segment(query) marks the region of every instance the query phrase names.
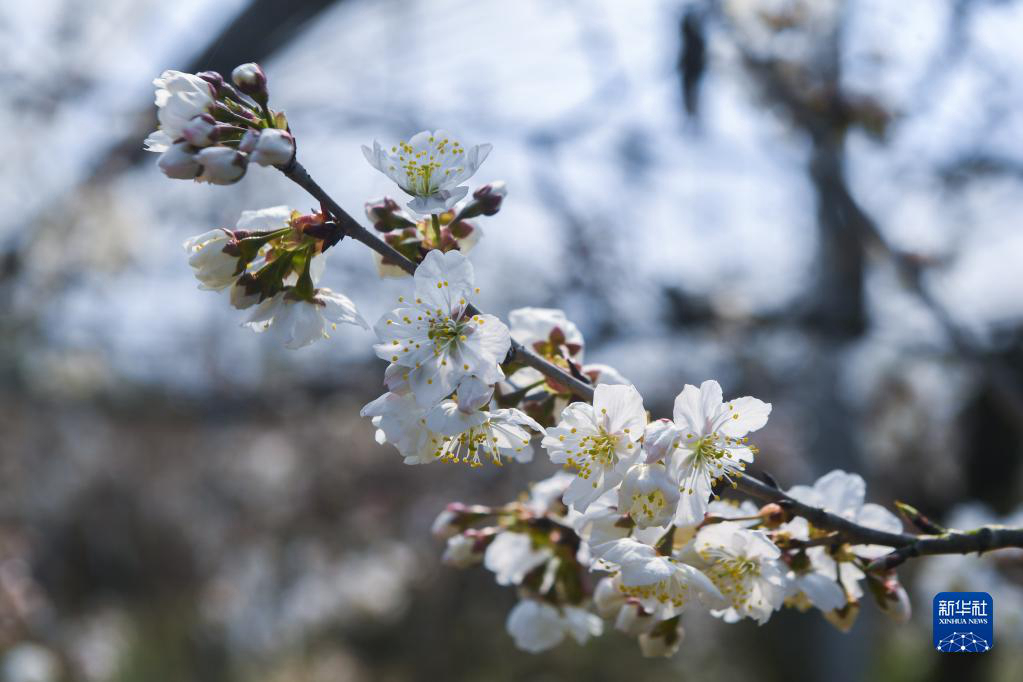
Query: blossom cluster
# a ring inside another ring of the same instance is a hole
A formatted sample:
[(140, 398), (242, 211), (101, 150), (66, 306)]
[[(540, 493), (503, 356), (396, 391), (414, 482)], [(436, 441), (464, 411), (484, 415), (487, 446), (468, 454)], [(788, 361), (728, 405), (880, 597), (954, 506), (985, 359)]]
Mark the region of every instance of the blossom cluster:
[[(506, 628), (519, 648), (535, 653), (557, 646), (568, 636), (580, 643), (603, 632), (605, 623), (636, 640), (645, 656), (669, 656), (678, 651), (685, 635), (681, 615), (689, 609), (705, 609), (728, 624), (747, 618), (763, 625), (779, 608), (818, 609), (831, 624), (846, 631), (857, 617), (865, 585), (881, 610), (902, 623), (910, 618), (909, 598), (894, 573), (879, 575), (864, 570), (870, 559), (879, 555), (876, 547), (847, 544), (799, 518), (791, 518), (775, 503), (759, 509), (749, 501), (711, 499), (700, 522), (650, 525), (643, 504), (633, 502), (636, 489), (622, 484), (603, 493), (582, 512), (568, 502), (576, 474), (562, 471), (533, 485), (527, 497), (499, 507), (452, 503), (437, 517), (432, 532), (447, 542), (443, 562), (463, 569), (480, 563), (494, 574), (498, 584), (517, 586), (521, 600), (508, 616)], [(902, 528), (897, 518), (878, 505), (864, 502), (863, 478), (836, 469), (811, 486), (795, 486), (788, 495), (807, 503), (825, 501), (822, 508), (881, 531)], [(666, 486), (647, 494), (653, 502), (672, 489)]]
[(265, 166), (288, 164), (295, 152), (295, 143), (283, 114), (272, 112), (267, 105), (266, 75), (256, 63), (239, 65), (232, 73), (233, 86), (217, 72), (209, 71), (194, 75), (168, 69), (155, 80), (159, 127), (145, 141), (145, 150), (161, 154), (157, 165), (169, 178), (188, 179), (222, 185), (235, 183), (243, 177), (250, 161)]
[[(560, 472), (534, 485), (527, 498), (499, 507), (451, 505), (435, 521), (434, 532), (448, 541), (443, 561), (460, 568), (482, 563), (502, 585), (516, 585), (522, 598), (508, 616), (507, 629), (521, 649), (545, 651), (568, 637), (581, 643), (602, 632), (605, 620), (637, 640), (645, 655), (670, 655), (683, 641), (681, 615), (691, 607), (702, 607), (728, 623), (747, 618), (764, 624), (779, 608), (818, 609), (836, 626), (847, 629), (855, 619), (865, 583), (881, 607), (897, 618), (908, 618), (909, 602), (895, 575), (864, 570), (887, 548), (852, 544), (773, 503), (762, 508), (721, 499), (720, 493), (736, 485), (759, 452), (749, 436), (767, 425), (772, 405), (749, 395), (726, 400), (716, 380), (682, 387), (670, 418), (651, 420), (638, 389), (612, 367), (584, 362), (584, 336), (561, 310), (526, 307), (510, 312), (510, 327), (471, 304), (480, 294), (467, 253), (482, 234), (473, 219), (498, 213), (507, 192), (502, 182), (489, 183), (470, 194), (466, 184), (491, 152), (490, 144), (464, 147), (453, 134), (438, 130), (420, 132), (406, 141), (362, 147), (366, 159), (411, 198), (405, 210), (387, 196), (366, 204), (366, 215), (388, 246), (377, 248), (380, 275), (390, 276), (416, 266), (407, 292), (373, 325), (375, 355), (388, 363), (382, 378), (387, 391), (361, 409), (376, 429), (376, 441), (394, 446), (407, 464), (460, 463), (474, 467), (532, 460), (536, 441)], [(257, 331), (270, 330), (292, 348), (308, 345), (343, 323), (371, 329), (348, 297), (318, 285), (326, 252), (347, 234), (328, 212), (305, 214), (279, 206), (243, 214), (233, 229), (217, 228), (184, 243), (201, 289), (228, 291), (231, 306), (251, 310), (245, 324)], [(166, 175), (225, 184), (239, 180), (248, 161), (294, 169), (295, 146), (283, 115), (269, 110), (265, 73), (255, 64), (235, 68), (232, 87), (217, 74), (166, 72), (156, 82), (160, 129), (146, 141)], [(811, 485), (789, 489), (790, 498), (823, 509), (867, 528), (898, 532), (902, 523), (886, 508), (865, 502), (865, 484), (859, 476), (835, 470)], [(592, 401), (574, 401), (570, 383), (593, 386)]]

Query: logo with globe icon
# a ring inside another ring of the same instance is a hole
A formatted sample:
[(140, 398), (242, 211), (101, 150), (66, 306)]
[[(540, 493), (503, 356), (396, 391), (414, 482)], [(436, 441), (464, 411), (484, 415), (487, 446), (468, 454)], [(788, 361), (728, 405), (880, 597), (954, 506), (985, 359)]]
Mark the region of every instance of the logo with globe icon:
[(992, 596), (985, 592), (942, 592), (935, 596), (933, 602), (933, 640), (936, 651), (947, 653), (982, 653), (991, 649), (994, 643), (993, 633), (994, 623), (994, 606)]

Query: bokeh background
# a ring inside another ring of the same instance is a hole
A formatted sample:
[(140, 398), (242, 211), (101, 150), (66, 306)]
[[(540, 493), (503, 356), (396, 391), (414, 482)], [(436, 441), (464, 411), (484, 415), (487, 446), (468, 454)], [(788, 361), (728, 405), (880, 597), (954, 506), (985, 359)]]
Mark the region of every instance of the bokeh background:
[[(363, 161), (358, 145), (440, 126), (496, 147), (476, 180), (506, 179), (511, 193), (473, 254), (484, 309), (501, 315), (523, 305), (562, 306), (587, 336), (587, 361), (613, 364), (636, 384), (656, 416), (665, 415), (681, 385), (718, 377), (729, 395), (753, 394), (774, 404), (757, 465), (787, 487), (839, 467), (865, 475), (871, 501), (905, 500), (954, 526), (1020, 519), (1023, 437), (1023, 40), (1023, 2), (1010, 0), (628, 0), (178, 0), (36, 0), (0, 5), (0, 679), (6, 682), (108, 681), (573, 680), (1020, 680), (1023, 676), (1023, 561), (1020, 553), (919, 560), (901, 571), (914, 601), (914, 623), (897, 627), (867, 602), (851, 634), (837, 633), (817, 614), (780, 613), (765, 627), (686, 614), (687, 642), (672, 660), (643, 660), (634, 642), (615, 633), (535, 657), (515, 651), (503, 622), (516, 597), (485, 572), (444, 569), (428, 525), (447, 501), (500, 503), (554, 469), (547, 461), (505, 468), (405, 467), (394, 450), (377, 445), (358, 408), (381, 392), (382, 363), (371, 358), (370, 334), (351, 328), (300, 352), (288, 352), (245, 330), (223, 297), (197, 290), (179, 244), (189, 235), (234, 223), (240, 211), (284, 203), (308, 211), (313, 201), (273, 169), (254, 168), (230, 189), (164, 179), (141, 143), (156, 122), (150, 81), (164, 69), (222, 70), (257, 59), (269, 74), (272, 105), (287, 112), (306, 168), (350, 211), (396, 188)], [(989, 591), (996, 597), (996, 647), (983, 657), (939, 656), (930, 646), (930, 599), (952, 586)], [(326, 285), (348, 293), (373, 320), (408, 283), (378, 280), (368, 250), (347, 241), (329, 253)]]

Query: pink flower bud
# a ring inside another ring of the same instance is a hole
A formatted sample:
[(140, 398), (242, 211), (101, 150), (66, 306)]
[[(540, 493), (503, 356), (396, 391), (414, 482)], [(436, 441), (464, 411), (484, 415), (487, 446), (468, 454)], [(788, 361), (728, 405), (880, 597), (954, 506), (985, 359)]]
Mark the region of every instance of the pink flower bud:
[(396, 201), (388, 197), (384, 197), (365, 203), (365, 210), (367, 218), (372, 222), (375, 229), (382, 232), (388, 232), (392, 230), (412, 227), (416, 224), (404, 215)]
[(202, 172), (197, 180), (220, 185), (234, 184), (245, 175), (247, 161), (244, 155), (231, 148), (220, 146), (204, 148), (196, 155), (199, 163), (202, 167)]
[(243, 135), (238, 148), (242, 153), (249, 153), (254, 150), (260, 137), (260, 131), (255, 129), (249, 128)]
[(473, 193), (473, 197), (481, 206), (481, 214), (489, 216), (496, 214), (500, 209), (504, 198), (507, 194), (506, 184), (502, 181), (495, 181), (479, 188)]
[(237, 66), (232, 72), (232, 80), (241, 92), (251, 96), (261, 103), (265, 101), (267, 94), (267, 79), (265, 74), (261, 67), (255, 63), (248, 63)]
[(250, 160), (263, 166), (282, 165), (289, 163), (295, 152), (294, 138), (286, 131), (278, 129), (269, 128), (261, 131), (250, 156)]
[(224, 81), (223, 77), (219, 72), (213, 71), (203, 71), (195, 75), (209, 83), (213, 91), (214, 98), (216, 97), (224, 86)]
[(197, 160), (194, 148), (186, 142), (177, 142), (162, 153), (158, 161), (158, 166), (167, 177), (175, 179), (194, 179), (199, 173), (201, 169), (200, 164)]
[(205, 147), (215, 143), (218, 136), (216, 120), (209, 114), (202, 114), (192, 118), (182, 129), (182, 135), (187, 142), (196, 147)]

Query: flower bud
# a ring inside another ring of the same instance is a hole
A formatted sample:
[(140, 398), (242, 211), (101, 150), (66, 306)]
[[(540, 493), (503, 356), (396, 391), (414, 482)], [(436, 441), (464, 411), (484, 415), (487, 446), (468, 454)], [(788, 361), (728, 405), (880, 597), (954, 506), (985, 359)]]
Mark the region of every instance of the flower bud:
[(669, 419), (660, 419), (649, 423), (645, 428), (643, 443), (647, 463), (667, 461), (677, 445), (679, 438), (678, 430)]
[(758, 515), (762, 520), (764, 526), (771, 529), (777, 528), (783, 524), (788, 520), (788, 516), (782, 507), (776, 503), (770, 503), (765, 505), (759, 510)]
[(255, 149), (260, 137), (260, 131), (255, 129), (249, 128), (243, 135), (240, 141), (238, 148), (239, 151), (247, 154), (252, 152)]
[(473, 192), (473, 201), (466, 205), (458, 215), (458, 219), (467, 219), (482, 215), (489, 216), (495, 215), (500, 209), (507, 191), (504, 181), (495, 181), (479, 188)]
[(217, 125), (215, 120), (210, 114), (202, 114), (192, 118), (182, 129), (182, 135), (187, 142), (196, 147), (206, 147), (215, 143), (217, 139), (218, 135)]
[(446, 565), (458, 568), (467, 568), (478, 563), (483, 559), (486, 543), (479, 532), (471, 530), (448, 538), (446, 547), (441, 560)]
[(202, 174), (196, 179), (214, 184), (223, 185), (233, 184), (242, 178), (245, 174), (247, 161), (245, 155), (240, 153), (233, 149), (221, 146), (203, 148), (196, 156), (202, 168)]
[(293, 136), (288, 131), (272, 128), (261, 130), (250, 156), (250, 160), (263, 166), (271, 166), (284, 165), (290, 162), (295, 153), (295, 144)]
[(225, 84), (223, 77), (219, 72), (213, 71), (203, 71), (195, 75), (209, 83), (214, 91), (214, 96), (219, 94)]
[(366, 216), (372, 222), (375, 229), (382, 232), (387, 232), (397, 229), (403, 229), (416, 226), (414, 222), (405, 217), (396, 201), (388, 197), (382, 198), (365, 203)]
[(670, 522), (674, 515), (680, 499), (679, 487), (668, 475), (664, 466), (660, 464), (641, 464), (633, 465), (627, 472), (619, 490), (619, 511), (627, 512), (638, 528), (646, 528), (654, 526), (662, 526)]
[(473, 193), (473, 197), (481, 206), (481, 214), (488, 216), (495, 215), (500, 209), (503, 202), (503, 198), (507, 195), (506, 185), (504, 181), (495, 181), (479, 188)]
[(175, 179), (194, 179), (201, 172), (201, 166), (196, 157), (195, 148), (183, 141), (172, 145), (161, 154), (157, 165), (167, 177)]
[(449, 504), (436, 518), (431, 527), (431, 531), (434, 536), (440, 539), (448, 539), (458, 534), (463, 530), (463, 525), (459, 522), (464, 519), (467, 507), (462, 503), (454, 502)]
[(267, 79), (265, 74), (261, 67), (256, 63), (250, 62), (236, 67), (232, 72), (232, 80), (241, 92), (250, 96), (260, 103), (265, 103), (267, 96)]

